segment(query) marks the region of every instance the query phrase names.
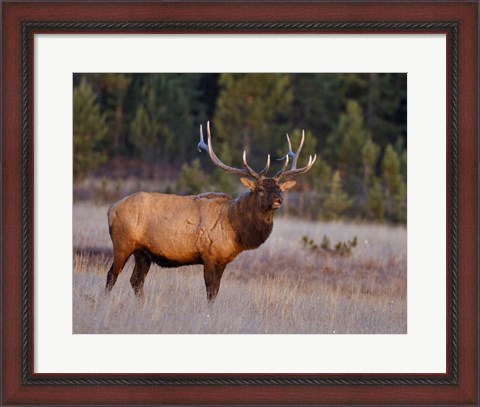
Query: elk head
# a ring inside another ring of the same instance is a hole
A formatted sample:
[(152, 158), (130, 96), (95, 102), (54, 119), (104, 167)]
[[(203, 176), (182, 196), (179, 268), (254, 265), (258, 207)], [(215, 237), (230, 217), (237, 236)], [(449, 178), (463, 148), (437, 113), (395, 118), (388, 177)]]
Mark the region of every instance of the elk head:
[[(270, 155), (267, 156), (267, 160), (265, 168), (257, 173), (247, 164), (246, 151), (243, 152), (243, 164), (244, 168), (236, 168), (228, 166), (221, 162), (214, 152), (211, 141), (210, 122), (207, 122), (207, 143), (205, 143), (203, 134), (202, 125), (200, 125), (200, 141), (197, 149), (207, 151), (214, 165), (229, 173), (241, 176), (240, 180), (251, 192), (253, 198), (262, 212), (267, 212), (275, 210), (279, 208), (283, 201), (282, 192), (287, 191), (297, 183), (291, 179), (285, 182), (280, 182), (281, 178), (292, 177), (305, 173), (310, 170), (316, 159), (316, 155), (310, 156), (307, 165), (301, 168), (297, 168), (298, 157), (303, 145), (305, 137), (305, 133), (303, 130), (301, 141), (298, 150), (293, 153), (290, 139), (287, 133), (287, 139), (289, 150), (287, 154), (279, 160), (285, 160), (281, 169), (272, 177), (265, 176), (270, 167)], [(292, 163), (291, 168), (287, 170), (290, 158), (292, 158)]]

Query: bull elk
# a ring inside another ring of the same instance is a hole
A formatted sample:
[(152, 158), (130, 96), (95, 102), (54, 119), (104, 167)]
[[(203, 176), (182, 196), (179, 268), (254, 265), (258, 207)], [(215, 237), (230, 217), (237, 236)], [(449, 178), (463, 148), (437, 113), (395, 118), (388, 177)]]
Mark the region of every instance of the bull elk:
[[(292, 180), (280, 183), (282, 178), (300, 175), (310, 170), (316, 159), (316, 155), (310, 157), (307, 165), (297, 169), (297, 160), (303, 145), (305, 136), (303, 131), (299, 149), (294, 154), (287, 134), (289, 152), (283, 157), (285, 161), (281, 169), (271, 178), (265, 176), (270, 166), (269, 154), (265, 168), (257, 173), (248, 165), (245, 150), (243, 154), (243, 168), (233, 168), (222, 163), (212, 148), (210, 126), (207, 122), (208, 144), (205, 143), (201, 125), (198, 151), (205, 150), (209, 155), (214, 165), (229, 173), (240, 176), (240, 180), (249, 191), (234, 199), (225, 193), (204, 193), (192, 196), (181, 196), (169, 194), (140, 192), (129, 196), (111, 205), (108, 211), (109, 232), (113, 243), (114, 259), (107, 276), (106, 291), (111, 291), (121, 271), (129, 257), (134, 254), (135, 264), (130, 282), (136, 295), (142, 298), (144, 281), (152, 262), (162, 267), (177, 267), (187, 265), (202, 264), (204, 268), (204, 277), (208, 301), (213, 302), (219, 290), (221, 278), (226, 265), (243, 251), (257, 248), (266, 241), (272, 231), (274, 213), (282, 204), (282, 193), (292, 188), (296, 182)], [(287, 170), (289, 158), (292, 158), (291, 168)]]

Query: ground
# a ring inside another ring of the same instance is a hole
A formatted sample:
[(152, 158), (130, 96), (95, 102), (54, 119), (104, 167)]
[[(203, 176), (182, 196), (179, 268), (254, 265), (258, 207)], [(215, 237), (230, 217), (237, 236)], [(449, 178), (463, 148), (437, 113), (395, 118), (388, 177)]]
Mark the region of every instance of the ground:
[[(275, 220), (272, 234), (265, 244), (255, 250), (244, 252), (226, 267), (216, 302), (212, 306), (207, 303), (203, 277), (202, 266), (194, 266), (166, 269), (153, 265), (146, 279), (144, 301), (135, 297), (129, 281), (133, 266), (133, 257), (127, 264), (109, 296), (104, 294), (106, 275), (112, 261), (112, 247), (108, 231), (106, 212), (108, 207), (85, 203), (76, 203), (73, 209), (73, 333), (155, 333), (282, 334), (300, 333), (311, 334), (399, 334), (407, 332), (407, 235), (405, 227), (357, 223), (313, 222), (282, 217), (279, 213)], [(358, 244), (349, 257), (312, 251), (302, 244), (302, 236), (307, 236), (320, 244), (325, 235), (334, 243), (358, 238)]]

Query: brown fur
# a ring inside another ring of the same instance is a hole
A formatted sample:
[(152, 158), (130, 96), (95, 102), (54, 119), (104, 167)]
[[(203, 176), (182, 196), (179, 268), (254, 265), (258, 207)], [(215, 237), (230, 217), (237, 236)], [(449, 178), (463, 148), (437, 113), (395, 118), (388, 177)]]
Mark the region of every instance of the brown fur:
[(115, 203), (109, 208), (108, 215), (109, 228), (114, 250), (114, 261), (108, 273), (106, 287), (108, 292), (112, 289), (118, 276), (129, 257), (133, 254), (135, 258), (135, 267), (130, 280), (132, 287), (138, 296), (143, 296), (143, 283), (153, 261), (162, 267), (175, 267), (194, 264), (203, 264), (208, 301), (213, 301), (218, 293), (222, 274), (226, 266), (242, 251), (256, 248), (265, 242), (273, 229), (273, 212), (282, 202), (281, 192), (290, 188), (295, 184), (291, 181), (279, 185), (275, 179), (265, 178), (257, 181), (241, 180), (251, 190), (235, 199), (224, 193), (206, 193), (194, 196), (183, 196), (141, 192), (127, 197)]

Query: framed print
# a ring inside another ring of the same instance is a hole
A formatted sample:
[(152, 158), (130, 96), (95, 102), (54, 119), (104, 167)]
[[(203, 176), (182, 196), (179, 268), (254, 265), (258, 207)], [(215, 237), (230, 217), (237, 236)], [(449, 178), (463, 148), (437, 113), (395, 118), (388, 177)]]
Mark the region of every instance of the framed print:
[(478, 405), (478, 6), (476, 2), (381, 3), (277, 2), (124, 2), (2, 3), (2, 404), (153, 404), (443, 404)]

